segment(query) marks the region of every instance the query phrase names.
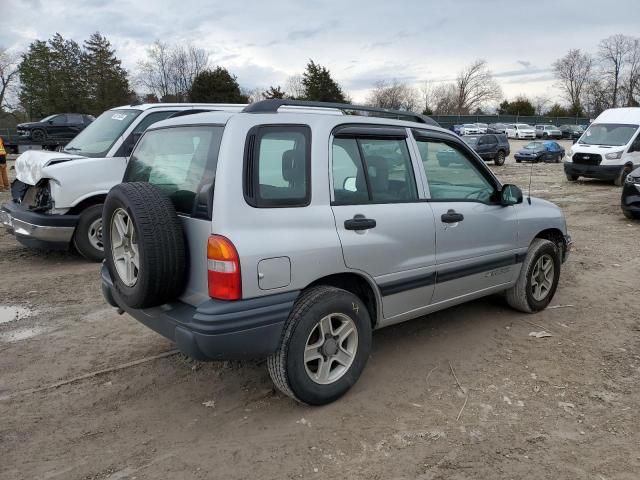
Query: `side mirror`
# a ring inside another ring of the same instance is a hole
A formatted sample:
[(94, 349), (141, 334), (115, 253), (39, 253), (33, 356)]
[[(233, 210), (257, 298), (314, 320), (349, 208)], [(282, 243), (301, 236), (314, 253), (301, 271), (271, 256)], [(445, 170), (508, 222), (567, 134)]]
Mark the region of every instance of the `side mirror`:
[(523, 201), (523, 194), (519, 187), (511, 184), (504, 184), (500, 193), (501, 199), (501, 205), (505, 206), (509, 206), (522, 203)]
[(348, 177), (344, 180), (343, 185), (343, 190), (352, 192), (356, 192), (357, 191), (356, 184), (356, 178), (354, 177)]
[(51, 125), (53, 124), (53, 120), (48, 120), (48, 122), (47, 123)]

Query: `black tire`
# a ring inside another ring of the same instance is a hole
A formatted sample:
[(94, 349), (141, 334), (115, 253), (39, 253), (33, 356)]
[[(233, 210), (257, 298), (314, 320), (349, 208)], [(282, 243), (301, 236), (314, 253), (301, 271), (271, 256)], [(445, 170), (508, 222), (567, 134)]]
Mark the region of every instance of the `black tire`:
[(505, 152), (501, 150), (500, 149), (497, 153), (495, 158), (494, 159), (494, 164), (498, 166), (500, 166), (504, 165), (505, 161)]
[(516, 163), (521, 163), (521, 160), (519, 159), (515, 159)]
[[(560, 253), (556, 244), (548, 240), (537, 238), (530, 245), (528, 253), (522, 265), (518, 279), (515, 285), (506, 291), (506, 298), (509, 305), (516, 310), (526, 313), (532, 313), (540, 311), (547, 307), (555, 294), (558, 284), (561, 266), (561, 262)], [(539, 300), (534, 298), (531, 284), (532, 280), (532, 274), (539, 259), (547, 254), (552, 259), (554, 268), (552, 285), (543, 299)]]
[(571, 182), (576, 182), (579, 178), (579, 176), (577, 175), (566, 174), (566, 179)]
[(627, 210), (623, 210), (623, 212), (624, 216), (628, 219), (634, 220), (638, 218), (638, 216), (632, 212)]
[[(307, 289), (297, 300), (286, 322), (279, 348), (267, 361), (268, 371), (276, 387), (282, 392), (297, 401), (311, 405), (322, 405), (335, 401), (347, 392), (356, 382), (360, 376), (370, 355), (372, 336), (371, 320), (367, 308), (360, 298), (345, 290), (328, 286), (318, 286)], [(350, 318), (355, 325), (357, 333), (357, 347), (353, 361), (343, 375), (328, 385), (316, 383), (311, 377), (304, 362), (304, 352), (309, 338), (313, 333), (321, 319), (331, 314), (342, 314)]]
[(31, 132), (31, 139), (35, 142), (42, 142), (46, 140), (47, 136), (45, 131), (41, 129), (36, 129)]
[[(103, 212), (103, 240), (106, 263), (116, 291), (124, 303), (132, 308), (144, 308), (164, 304), (176, 297), (183, 291), (186, 281), (186, 249), (182, 227), (172, 203), (168, 197), (155, 186), (144, 182), (121, 183), (110, 190), (105, 202)], [(112, 222), (116, 212), (127, 215), (132, 223), (136, 233), (129, 240), (132, 245), (137, 245), (138, 257), (137, 279), (131, 286), (127, 285), (116, 269), (111, 246)]]
[(621, 170), (619, 175), (614, 179), (614, 185), (620, 187), (624, 185), (627, 175), (631, 172), (633, 168), (629, 165), (625, 165)]
[(74, 233), (73, 242), (76, 249), (83, 257), (92, 262), (98, 262), (104, 260), (104, 247), (101, 241), (102, 221), (102, 217), (103, 203), (86, 208), (80, 216), (78, 224)]
[(548, 138), (548, 134), (549, 133), (545, 132), (542, 134), (542, 138), (544, 139)]

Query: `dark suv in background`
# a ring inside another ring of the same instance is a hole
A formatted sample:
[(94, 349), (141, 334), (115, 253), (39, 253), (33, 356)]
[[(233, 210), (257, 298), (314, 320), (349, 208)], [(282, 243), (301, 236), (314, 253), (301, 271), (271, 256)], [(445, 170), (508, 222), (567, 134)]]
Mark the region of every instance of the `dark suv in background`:
[(484, 135), (470, 135), (462, 137), (465, 142), (474, 150), (478, 153), (483, 160), (488, 161), (494, 160), (495, 165), (500, 166), (504, 164), (506, 158), (510, 153), (510, 145), (507, 136), (503, 134), (486, 134)]
[(42, 142), (48, 140), (71, 140), (95, 119), (93, 116), (85, 114), (69, 113), (51, 115), (37, 122), (24, 123), (17, 125), (17, 131), (20, 136), (24, 138), (29, 138), (35, 142)]
[(558, 127), (562, 134), (562, 138), (569, 139), (577, 139), (585, 132), (585, 127), (578, 125), (574, 125), (568, 124), (566, 125), (562, 125)]

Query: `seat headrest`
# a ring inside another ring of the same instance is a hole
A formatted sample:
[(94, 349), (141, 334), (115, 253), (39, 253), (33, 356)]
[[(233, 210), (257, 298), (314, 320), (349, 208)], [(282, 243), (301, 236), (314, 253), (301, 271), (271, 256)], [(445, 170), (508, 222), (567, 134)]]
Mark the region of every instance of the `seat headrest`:
[(304, 152), (297, 149), (286, 150), (282, 155), (282, 175), (285, 181), (290, 182), (295, 182), (304, 181), (305, 167), (305, 163)]

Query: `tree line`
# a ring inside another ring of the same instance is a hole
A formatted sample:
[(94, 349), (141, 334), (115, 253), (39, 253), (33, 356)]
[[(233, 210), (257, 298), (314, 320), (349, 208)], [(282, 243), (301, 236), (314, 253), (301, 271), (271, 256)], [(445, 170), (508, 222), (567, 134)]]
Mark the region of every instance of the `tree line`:
[[(288, 78), (284, 84), (249, 90), (241, 87), (236, 77), (224, 67), (213, 65), (206, 50), (190, 45), (173, 45), (158, 41), (148, 48), (146, 58), (139, 62), (134, 73), (130, 74), (124, 69), (109, 40), (99, 33), (94, 33), (81, 44), (57, 34), (47, 41), (35, 40), (22, 55), (11, 54), (0, 47), (0, 111), (19, 111), (28, 118), (41, 118), (52, 113), (69, 111), (90, 113), (96, 115), (113, 106), (136, 102), (177, 102), (248, 103), (270, 98), (285, 98), (337, 102), (349, 102), (348, 96), (326, 67), (309, 60), (304, 71)], [(504, 100), (502, 90), (484, 59), (477, 60), (462, 68), (451, 81), (437, 82), (427, 81), (414, 85), (394, 79), (375, 82), (366, 101), (367, 105), (398, 110), (409, 110), (430, 114), (478, 114), (502, 100), (497, 109), (498, 114), (567, 116), (582, 115), (596, 115), (606, 108), (621, 106), (638, 106), (640, 98), (640, 39), (623, 35), (614, 35), (601, 41), (595, 54), (573, 49), (552, 64), (552, 70), (566, 104), (552, 103), (546, 95), (531, 98), (521, 95), (511, 100)], [(136, 94), (135, 90), (144, 91), (143, 95)]]

